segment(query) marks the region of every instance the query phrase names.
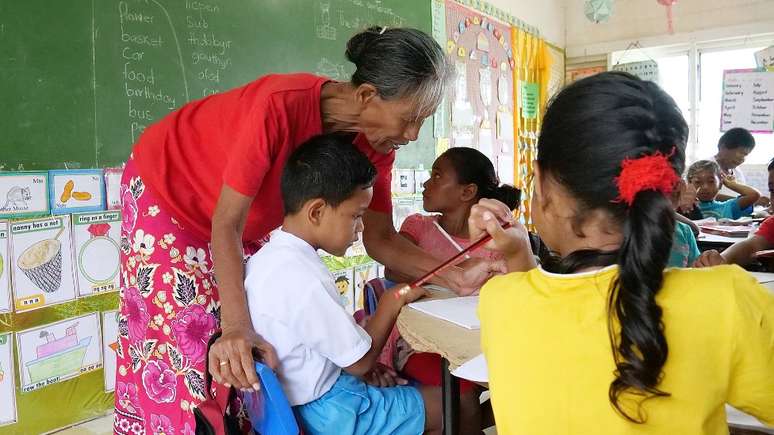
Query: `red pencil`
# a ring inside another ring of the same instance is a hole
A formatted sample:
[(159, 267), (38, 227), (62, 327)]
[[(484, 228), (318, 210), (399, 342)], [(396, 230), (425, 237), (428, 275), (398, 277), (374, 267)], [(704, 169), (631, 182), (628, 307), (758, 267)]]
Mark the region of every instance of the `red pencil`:
[[(487, 243), (492, 238), (490, 234), (486, 234), (485, 236), (473, 243), (440, 265), (412, 283), (408, 287), (404, 287), (395, 293), (397, 297), (406, 294), (409, 290), (420, 286), (436, 275), (457, 262), (464, 257), (464, 256)], [(506, 229), (512, 226), (511, 222), (506, 222), (501, 228)]]

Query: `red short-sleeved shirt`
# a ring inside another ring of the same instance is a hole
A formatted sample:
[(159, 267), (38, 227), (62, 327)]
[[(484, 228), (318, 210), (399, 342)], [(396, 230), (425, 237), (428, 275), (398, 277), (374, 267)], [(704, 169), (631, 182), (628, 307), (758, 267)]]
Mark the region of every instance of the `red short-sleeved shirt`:
[[(212, 217), (223, 183), (243, 194), (254, 197), (243, 236), (244, 241), (259, 240), (281, 224), (284, 217), (279, 183), (284, 163), (291, 152), (311, 137), (322, 133), (320, 97), (322, 85), (330, 79), (309, 74), (266, 75), (244, 86), (189, 103), (148, 128), (140, 138), (133, 151), (134, 160), (144, 181), (185, 228), (193, 231), (205, 240), (210, 239)], [(353, 141), (376, 167), (378, 174), (370, 209), (391, 214), (391, 171), (394, 160), (394, 151), (387, 154), (377, 153), (362, 134)]]
[(764, 220), (755, 234), (757, 236), (763, 237), (769, 244), (774, 245), (774, 217), (769, 217)]

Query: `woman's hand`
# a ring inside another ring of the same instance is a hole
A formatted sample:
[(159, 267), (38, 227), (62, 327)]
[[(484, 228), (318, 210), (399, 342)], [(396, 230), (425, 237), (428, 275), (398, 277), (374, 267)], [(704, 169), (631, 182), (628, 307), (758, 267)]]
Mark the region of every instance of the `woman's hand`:
[(458, 296), (467, 296), (477, 294), (479, 289), (494, 275), (507, 273), (507, 269), (504, 261), (500, 260), (496, 261), (479, 258), (470, 258), (458, 264), (456, 268), (451, 268), (447, 278), (455, 285), (452, 289)]
[(210, 348), (208, 356), (209, 372), (217, 382), (226, 386), (233, 386), (239, 389), (250, 389), (257, 390), (261, 387), (255, 368), (255, 360), (261, 361), (275, 371), (280, 363), (273, 347), (261, 337), (249, 326), (228, 329), (224, 329), (223, 333)]

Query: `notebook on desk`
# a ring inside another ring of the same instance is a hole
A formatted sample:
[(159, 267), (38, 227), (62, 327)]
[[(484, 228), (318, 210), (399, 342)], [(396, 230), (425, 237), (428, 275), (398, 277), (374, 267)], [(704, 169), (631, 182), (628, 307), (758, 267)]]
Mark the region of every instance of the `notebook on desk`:
[(742, 226), (732, 225), (700, 225), (701, 231), (708, 234), (713, 234), (728, 237), (744, 238), (748, 236), (751, 231), (754, 231), (754, 227), (747, 225)]
[(409, 307), (424, 313), (458, 325), (467, 329), (475, 330), (480, 329), (480, 322), (477, 316), (477, 312), (479, 296), (466, 296), (410, 303)]

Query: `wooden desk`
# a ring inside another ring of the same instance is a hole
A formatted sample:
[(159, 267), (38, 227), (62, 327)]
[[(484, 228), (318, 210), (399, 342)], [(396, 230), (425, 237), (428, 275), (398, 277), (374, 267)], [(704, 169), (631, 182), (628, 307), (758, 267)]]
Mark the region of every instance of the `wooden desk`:
[[(408, 307), (404, 307), (397, 320), (396, 324), (401, 335), (412, 348), (419, 352), (436, 353), (442, 355), (442, 386), (444, 434), (451, 435), (457, 435), (459, 430), (459, 379), (450, 374), (453, 370), (481, 353), (480, 340), (480, 331), (467, 329), (446, 321), (423, 313)], [(455, 296), (452, 292), (440, 290), (430, 290), (431, 295), (430, 299), (441, 299)]]

